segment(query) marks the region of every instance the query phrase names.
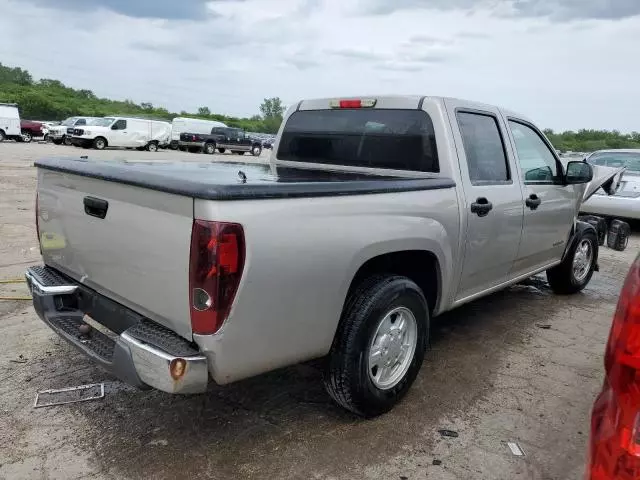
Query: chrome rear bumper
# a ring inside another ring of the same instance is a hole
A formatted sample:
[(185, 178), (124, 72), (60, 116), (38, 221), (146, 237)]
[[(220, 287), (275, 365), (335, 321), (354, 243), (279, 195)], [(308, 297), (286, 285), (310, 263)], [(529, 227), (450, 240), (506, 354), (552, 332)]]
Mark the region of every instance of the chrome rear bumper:
[[(42, 320), (59, 335), (108, 371), (125, 382), (140, 388), (152, 387), (169, 393), (180, 394), (200, 393), (206, 391), (209, 377), (207, 359), (194, 345), (166, 328), (140, 316), (120, 305), (77, 283), (48, 267), (31, 267), (25, 274), (33, 299), (34, 308)], [(86, 320), (83, 305), (92, 304), (91, 320)], [(121, 332), (117, 333), (111, 330), (110, 326)]]

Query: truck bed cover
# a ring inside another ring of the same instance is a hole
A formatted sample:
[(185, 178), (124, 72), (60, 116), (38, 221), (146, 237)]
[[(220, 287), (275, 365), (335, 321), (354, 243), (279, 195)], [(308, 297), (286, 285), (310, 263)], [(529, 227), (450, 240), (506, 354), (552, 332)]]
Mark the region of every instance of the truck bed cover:
[(239, 200), (354, 195), (453, 188), (456, 182), (449, 178), (417, 178), (385, 177), (356, 173), (278, 167), (276, 176), (272, 172), (269, 165), (265, 165), (231, 162), (168, 162), (102, 161), (80, 158), (51, 158), (35, 161), (35, 166), (44, 169), (119, 183), (205, 200)]

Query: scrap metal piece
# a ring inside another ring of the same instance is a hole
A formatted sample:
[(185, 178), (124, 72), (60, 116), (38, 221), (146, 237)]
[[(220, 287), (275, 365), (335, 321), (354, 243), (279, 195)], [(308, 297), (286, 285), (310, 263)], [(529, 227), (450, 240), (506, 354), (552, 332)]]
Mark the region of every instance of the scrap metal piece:
[(514, 456), (525, 456), (524, 452), (517, 443), (513, 442), (507, 442), (507, 445), (511, 451)]
[[(34, 404), (34, 408), (48, 407), (51, 406), (67, 404), (82, 402), (104, 398), (105, 394), (104, 383), (100, 383), (98, 384), (91, 384), (65, 388), (61, 389), (50, 389), (37, 392)], [(98, 387), (100, 390), (98, 394), (89, 397), (48, 403), (43, 403), (39, 404), (40, 395), (54, 395), (59, 393), (63, 393), (86, 390)]]

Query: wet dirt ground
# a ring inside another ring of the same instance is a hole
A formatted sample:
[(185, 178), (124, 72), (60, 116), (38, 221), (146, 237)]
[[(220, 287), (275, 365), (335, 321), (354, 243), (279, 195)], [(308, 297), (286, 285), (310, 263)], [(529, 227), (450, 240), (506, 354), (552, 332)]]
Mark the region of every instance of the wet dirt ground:
[[(404, 401), (393, 412), (371, 421), (357, 419), (334, 406), (322, 388), (319, 362), (289, 368), (224, 387), (212, 387), (206, 395), (182, 397), (128, 388), (99, 369), (56, 336), (36, 316), (28, 301), (0, 301), (0, 479), (127, 479), (131, 478), (286, 479), (578, 479), (582, 478), (591, 404), (602, 380), (604, 346), (621, 283), (640, 245), (637, 234), (623, 253), (601, 248), (599, 271), (583, 294), (569, 297), (553, 296), (542, 276), (461, 308), (434, 320), (430, 350), (418, 379)], [(40, 262), (34, 224), (35, 171), (31, 162), (40, 157), (76, 155), (87, 152), (64, 146), (0, 143), (0, 280), (20, 278), (26, 266)], [(66, 387), (105, 381), (106, 395), (102, 400), (38, 409), (32, 408), (37, 390)], [(93, 157), (115, 158), (203, 160), (202, 156), (178, 152), (88, 151)], [(25, 284), (0, 284), (0, 296), (28, 296)], [(505, 442), (517, 442), (526, 456), (514, 457)], [(442, 437), (438, 429), (454, 430), (458, 437)]]

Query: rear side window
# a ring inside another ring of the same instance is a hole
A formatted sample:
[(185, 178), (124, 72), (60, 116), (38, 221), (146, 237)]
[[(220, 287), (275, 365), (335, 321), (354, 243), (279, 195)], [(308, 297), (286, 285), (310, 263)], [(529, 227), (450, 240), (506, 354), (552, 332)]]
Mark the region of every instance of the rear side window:
[(79, 119), (76, 124), (76, 125), (81, 126), (87, 125), (86, 124), (86, 120), (84, 119)]
[(510, 174), (503, 141), (496, 119), (491, 115), (463, 112), (458, 112), (457, 117), (463, 141), (468, 167), (471, 184), (504, 183), (510, 181)]
[(281, 160), (336, 165), (430, 172), (439, 172), (439, 167), (433, 122), (426, 112), (418, 110), (362, 109), (298, 111), (290, 116), (284, 128), (280, 141), (277, 158)]

